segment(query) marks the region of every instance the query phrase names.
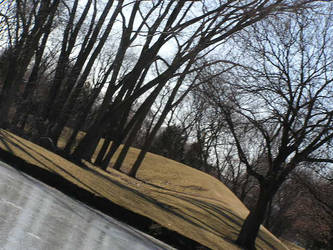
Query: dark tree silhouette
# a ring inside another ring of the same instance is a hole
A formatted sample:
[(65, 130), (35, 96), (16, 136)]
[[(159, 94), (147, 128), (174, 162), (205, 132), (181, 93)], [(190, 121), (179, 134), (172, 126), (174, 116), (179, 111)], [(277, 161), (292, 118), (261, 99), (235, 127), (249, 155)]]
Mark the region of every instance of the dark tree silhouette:
[(237, 148), (239, 160), (246, 166), (247, 173), (256, 178), (260, 186), (260, 190), (257, 202), (254, 208), (246, 219), (236, 243), (248, 249), (254, 249), (256, 236), (260, 225), (264, 220), (267, 208), (278, 189), (292, 171), (304, 162), (333, 162), (331, 152), (333, 133), (333, 99), (332, 92), (333, 82), (331, 65), (333, 61), (331, 42), (332, 37), (331, 12), (324, 16), (312, 18), (304, 15), (287, 16), (280, 20), (270, 19), (257, 24), (247, 30), (239, 37), (245, 49), (243, 53), (247, 56), (249, 63), (234, 73), (209, 82), (202, 88), (202, 92), (208, 102), (220, 108), (220, 113), (224, 118)]

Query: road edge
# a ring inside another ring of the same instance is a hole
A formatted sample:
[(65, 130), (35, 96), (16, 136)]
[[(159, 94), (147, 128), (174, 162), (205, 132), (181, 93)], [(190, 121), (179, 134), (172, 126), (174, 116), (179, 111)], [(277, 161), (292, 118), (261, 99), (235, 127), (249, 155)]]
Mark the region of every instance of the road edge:
[(97, 196), (90, 192), (84, 189), (79, 187), (57, 174), (41, 168), (35, 165), (31, 164), (9, 152), (2, 149), (0, 149), (0, 160), (18, 170), (23, 172), (36, 179), (54, 188), (70, 197), (79, 201), (101, 212), (133, 227), (169, 245), (178, 249), (190, 250), (197, 249), (204, 250), (208, 248), (195, 241), (167, 228), (164, 227), (147, 217), (140, 215), (120, 206), (105, 198)]

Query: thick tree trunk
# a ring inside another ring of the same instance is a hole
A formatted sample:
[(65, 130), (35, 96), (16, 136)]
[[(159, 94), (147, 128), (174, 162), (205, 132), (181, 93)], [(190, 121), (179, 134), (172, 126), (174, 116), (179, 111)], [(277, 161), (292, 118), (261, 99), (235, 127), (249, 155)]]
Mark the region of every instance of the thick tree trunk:
[(75, 121), (75, 125), (73, 129), (73, 132), (71, 136), (66, 145), (64, 150), (66, 151), (69, 155), (73, 146), (78, 133), (83, 126), (89, 113), (91, 110), (97, 98), (105, 84), (108, 76), (110, 72), (109, 73), (109, 69), (103, 80), (97, 88), (95, 89), (93, 94), (90, 100), (78, 117)]
[(252, 210), (244, 222), (241, 230), (235, 243), (243, 249), (250, 250), (254, 250), (256, 249), (255, 245), (255, 241), (259, 231), (260, 227), (264, 220), (267, 208), (270, 202), (273, 197), (275, 192), (270, 189), (266, 187), (266, 188), (261, 187), (258, 201), (254, 210)]
[(75, 124), (74, 124), (72, 133), (64, 148), (64, 151), (69, 154), (71, 153), (71, 151), (75, 144), (77, 136), (80, 131), (80, 130), (85, 122), (86, 119), (90, 109), (87, 108), (83, 113), (79, 114), (78, 118), (75, 120)]
[(17, 66), (16, 68), (17, 63), (16, 62), (13, 58), (14, 55), (10, 55), (9, 65), (7, 75), (3, 85), (1, 94), (0, 99), (0, 127), (5, 128), (9, 125), (9, 114), (10, 108), (13, 103), (15, 99), (14, 95), (16, 91), (18, 86), (17, 81)]
[[(150, 95), (140, 107), (136, 114), (129, 123), (126, 128), (122, 131), (122, 135), (123, 137), (120, 143), (121, 143), (124, 138), (129, 134), (128, 139), (127, 137), (126, 142), (114, 166), (114, 169), (119, 170), (120, 170), (122, 164), (125, 158), (130, 147), (133, 143), (137, 134), (141, 128), (144, 121), (150, 109), (164, 85), (165, 83), (166, 82), (161, 82), (154, 90)], [(110, 161), (111, 157), (107, 158), (104, 163), (104, 167), (108, 165), (108, 161)]]
[[(138, 110), (136, 115), (129, 121), (127, 125), (126, 124), (128, 120), (129, 115), (131, 106), (126, 107), (128, 108), (124, 107), (122, 112), (119, 112), (123, 114), (119, 124), (115, 125), (116, 129), (116, 130), (111, 128), (112, 130), (110, 135), (111, 135), (113, 140), (112, 145), (109, 151), (105, 156), (100, 164), (101, 168), (105, 170), (108, 168), (109, 164), (110, 161), (113, 156), (131, 129), (134, 126), (138, 116), (139, 116), (141, 108)], [(115, 169), (120, 170), (120, 166), (119, 169), (115, 168)], [(112, 123), (111, 126), (113, 125)]]
[(89, 128), (88, 132), (80, 142), (72, 154), (73, 157), (77, 159), (84, 159), (88, 161), (90, 161), (92, 156), (101, 137), (104, 130), (101, 127), (99, 123), (95, 123), (94, 125)]
[[(120, 126), (115, 135), (114, 134), (112, 140), (113, 138), (112, 144), (110, 149), (105, 156), (102, 161), (98, 165), (96, 162), (96, 165), (101, 166), (102, 169), (105, 170), (107, 169), (111, 160), (111, 159), (116, 152), (119, 147), (125, 138), (127, 134), (126, 129), (127, 131), (127, 128), (123, 129), (122, 130)], [(119, 169), (115, 168), (117, 170), (121, 169), (120, 168), (119, 166)]]
[[(116, 110), (111, 107), (108, 110), (106, 106), (100, 110), (93, 124), (88, 129), (87, 133), (73, 153), (73, 157), (80, 159), (82, 158), (90, 161), (93, 154), (95, 150), (99, 140), (102, 136), (104, 132), (108, 130), (112, 126), (114, 126), (115, 117), (119, 117), (121, 113), (127, 112), (126, 106), (117, 105), (119, 106)], [(112, 106), (117, 106), (114, 102)], [(98, 138), (96, 141), (96, 136)]]

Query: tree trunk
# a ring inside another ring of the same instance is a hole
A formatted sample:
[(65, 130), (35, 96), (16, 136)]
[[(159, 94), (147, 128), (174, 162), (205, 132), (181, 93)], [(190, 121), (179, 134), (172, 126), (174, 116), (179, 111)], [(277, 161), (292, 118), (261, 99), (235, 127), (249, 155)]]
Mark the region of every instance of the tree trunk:
[(15, 85), (13, 88), (13, 86), (17, 78), (16, 77), (17, 72), (16, 67), (16, 62), (13, 58), (12, 52), (10, 52), (9, 66), (6, 78), (2, 87), (2, 91), (0, 97), (0, 127), (5, 128), (9, 125), (9, 121), (8, 119), (10, 107), (14, 99), (13, 95), (17, 89)]
[(268, 205), (268, 207), (266, 215), (264, 220), (264, 224), (263, 225), (268, 229), (271, 231), (271, 225), (272, 209), (272, 199), (271, 199)]
[[(116, 132), (113, 132), (112, 137), (113, 141), (110, 149), (103, 159), (99, 165), (104, 170), (106, 170), (108, 167), (111, 159), (125, 138), (128, 133), (128, 132), (130, 129), (135, 123), (135, 117), (137, 116), (134, 116), (127, 126), (126, 126), (124, 130), (123, 127), (124, 127), (126, 122), (124, 119), (126, 117), (123, 117), (123, 121), (121, 121)], [(118, 170), (120, 169), (114, 168)]]
[(49, 134), (48, 135), (52, 140), (53, 141), (56, 143), (60, 137), (61, 134), (64, 127), (65, 127), (66, 123), (62, 126), (61, 125), (63, 124), (56, 123), (51, 129)]
[[(167, 40), (167, 32), (164, 32), (153, 45), (149, 46), (150, 42), (147, 40), (143, 50), (137, 62), (132, 70), (122, 79), (118, 85), (122, 86), (114, 101), (113, 108), (107, 111), (107, 107), (109, 102), (109, 97), (111, 97), (108, 92), (104, 101), (94, 124), (89, 128), (87, 133), (83, 140), (80, 143), (73, 154), (73, 156), (79, 158), (83, 158), (89, 160), (91, 156), (92, 151), (94, 150), (96, 145), (90, 142), (94, 140), (95, 134), (99, 134), (96, 130), (101, 130), (102, 123), (103, 117), (106, 117), (110, 115), (122, 105), (122, 101), (123, 97), (127, 91), (132, 91), (140, 78), (142, 74), (154, 61), (160, 49)], [(158, 77), (153, 83), (149, 85), (143, 90), (137, 91), (137, 93), (132, 96), (129, 101), (132, 103), (145, 92), (153, 87), (158, 84), (157, 80), (166, 80), (164, 74), (162, 77)], [(175, 8), (172, 13), (168, 20), (166, 27), (170, 27), (177, 17), (177, 15), (180, 11), (185, 2), (180, 1)], [(172, 75), (173, 71), (177, 70), (181, 64), (177, 65), (171, 70), (167, 70), (167, 74)], [(171, 8), (172, 4), (171, 1), (167, 8)], [(158, 24), (163, 20), (161, 19), (157, 20)], [(124, 106), (128, 105), (128, 103), (124, 103)], [(113, 94), (113, 88), (111, 92)], [(165, 11), (165, 16), (167, 13)]]
[[(107, 17), (112, 7), (114, 1), (108, 1), (95, 27), (95, 29), (86, 47), (82, 49), (79, 53), (78, 57), (70, 73), (68, 78), (64, 84), (64, 89), (59, 97), (59, 107), (60, 113), (55, 114), (57, 122), (55, 131), (58, 132), (65, 124), (79, 94), (81, 89), (85, 82), (96, 59), (104, 45), (111, 31), (117, 16), (121, 10), (122, 5), (122, 1), (118, 2), (116, 7), (114, 10), (105, 30), (104, 31), (102, 37), (98, 38), (98, 36)], [(94, 49), (95, 44), (98, 43), (96, 48)], [(81, 75), (82, 69), (83, 71)]]
[(143, 112), (136, 122), (135, 126), (132, 129), (121, 152), (118, 157), (116, 162), (113, 168), (117, 170), (120, 170), (122, 164), (125, 159), (129, 149), (135, 139), (135, 138), (141, 127), (148, 111), (150, 107), (150, 104), (147, 109), (143, 111)]
[(112, 142), (110, 150), (108, 152), (101, 163), (100, 166), (103, 170), (107, 170), (108, 166), (109, 166), (109, 163), (112, 157), (117, 150), (121, 144), (121, 143), (119, 139), (114, 139)]
[[(70, 55), (74, 47), (78, 34), (91, 6), (92, 0), (88, 1), (77, 23), (74, 26), (74, 22), (76, 15), (77, 9), (79, 1), (75, 0), (72, 8), (69, 14), (70, 16), (63, 35), (62, 42), (61, 52), (59, 56), (52, 85), (50, 89), (48, 94), (47, 101), (42, 112), (42, 116), (46, 119), (52, 119), (53, 114), (57, 112), (54, 110), (58, 107), (55, 105), (57, 97), (60, 95), (60, 90), (67, 73), (70, 60)], [(89, 36), (90, 32), (88, 30), (88, 34), (85, 36)]]
[[(82, 158), (88, 160), (90, 160), (94, 151), (95, 151), (98, 141), (95, 140), (96, 137), (100, 138), (104, 132), (116, 125), (115, 124), (115, 120), (117, 120), (117, 117), (122, 116), (129, 111), (131, 103), (126, 105), (121, 106), (119, 103), (114, 102), (108, 110), (107, 106), (101, 108), (98, 112), (98, 114), (93, 124), (88, 129), (87, 133), (73, 153), (73, 156), (78, 159)], [(112, 132), (112, 135), (119, 133), (116, 137), (120, 135), (121, 129), (120, 132), (115, 132), (117, 133)], [(125, 126), (126, 120), (122, 123), (123, 120), (119, 123)], [(116, 139), (114, 139), (113, 146), (116, 142)], [(113, 108), (116, 105), (117, 109)], [(122, 126), (117, 126), (118, 128)], [(120, 141), (124, 140), (122, 138)]]
[[(109, 146), (109, 145), (111, 141), (111, 136), (109, 135), (107, 136), (106, 136), (100, 151), (99, 152), (97, 157), (94, 163), (94, 165), (101, 166), (102, 163), (105, 155)], [(105, 168), (104, 170), (106, 170)]]
[[(62, 109), (60, 113), (57, 118), (57, 122), (54, 128), (54, 133), (52, 133), (51, 138), (54, 137), (54, 141), (55, 140), (59, 139), (61, 132), (66, 124), (67, 121), (70, 117), (73, 111), (73, 109), (83, 87), (94, 64), (106, 42), (108, 38), (117, 17), (117, 16), (121, 10), (122, 5), (120, 1), (117, 8), (112, 15), (102, 37), (100, 39), (97, 46), (90, 57), (84, 69), (82, 74), (77, 82), (73, 80), (72, 83), (76, 82), (75, 87), (73, 83), (72, 88), (68, 89), (64, 92), (62, 96), (64, 102), (60, 102), (61, 107)], [(82, 63), (81, 67), (82, 69), (83, 65)]]
[(275, 192), (271, 189), (267, 187), (261, 187), (258, 201), (254, 210), (252, 210), (244, 222), (241, 230), (235, 243), (243, 249), (250, 250), (254, 250), (256, 249), (255, 245), (255, 241), (259, 231), (260, 227), (264, 220), (267, 208), (270, 202), (273, 197)]
[[(170, 111), (172, 108), (172, 104), (180, 87), (182, 82), (184, 79), (185, 75), (184, 75), (178, 79), (177, 83), (172, 92), (166, 104), (162, 113), (153, 129), (149, 135), (147, 135), (146, 139), (141, 151), (131, 169), (128, 175), (134, 178), (135, 178), (141, 164), (144, 159), (146, 154), (150, 148), (153, 141), (157, 133), (165, 119), (167, 115)], [(189, 69), (191, 65), (190, 63), (186, 68), (185, 71)]]
[(40, 68), (42, 60), (48, 39), (50, 34), (52, 30), (52, 26), (55, 14), (55, 11), (50, 18), (46, 26), (45, 32), (42, 39), (41, 44), (37, 50), (35, 56), (35, 60), (33, 68), (23, 92), (21, 99), (22, 101), (19, 106), (13, 119), (13, 125), (18, 126), (19, 123), (23, 124), (26, 122), (22, 122), (25, 120), (26, 114), (28, 114), (32, 111), (33, 95), (37, 87), (38, 81), (38, 77), (40, 72)]
[(12, 48), (11, 54), (9, 60), (9, 68), (4, 82), (0, 100), (0, 115), (2, 120), (0, 120), (0, 126), (4, 127), (8, 124), (9, 120), (9, 115), (11, 106), (15, 103), (17, 91), (18, 91), (21, 84), (22, 79), (31, 59), (35, 52), (38, 47), (39, 41), (41, 37), (45, 32), (45, 26), (49, 18), (53, 20), (53, 14), (57, 9), (60, 0), (55, 0), (51, 3), (50, 1), (41, 1), (34, 23), (34, 25), (31, 30), (23, 33), (20, 40), (16, 41), (15, 48)]
[[(134, 178), (135, 178), (141, 164), (144, 159), (146, 154), (150, 148), (151, 145), (154, 139), (164, 120), (169, 110), (168, 107), (166, 107), (162, 113), (157, 123), (154, 127), (152, 131), (147, 138), (143, 146), (141, 151), (131, 169), (128, 175)], [(169, 106), (168, 104), (166, 105)]]
[(88, 161), (91, 161), (91, 156), (92, 156), (101, 137), (104, 130), (100, 128), (100, 124), (96, 123), (98, 124), (93, 124), (93, 125), (89, 130), (88, 132), (80, 142), (72, 154), (73, 157), (77, 159), (84, 159)]
[[(111, 126), (112, 131), (109, 132), (112, 137), (113, 140), (112, 145), (109, 151), (104, 158), (100, 164), (101, 168), (104, 170), (106, 170), (112, 157), (128, 134), (133, 126), (134, 126), (137, 119), (136, 117), (140, 117), (138, 114), (142, 113), (140, 112), (141, 108), (137, 111), (135, 116), (129, 121), (127, 125), (126, 125), (130, 112), (131, 105), (127, 107), (123, 107), (121, 112), (119, 113), (122, 113), (122, 118), (121, 118), (119, 123), (114, 125), (111, 122)], [(116, 127), (116, 129), (112, 128), (112, 126)], [(115, 169), (120, 170), (120, 166), (119, 169), (115, 168)]]

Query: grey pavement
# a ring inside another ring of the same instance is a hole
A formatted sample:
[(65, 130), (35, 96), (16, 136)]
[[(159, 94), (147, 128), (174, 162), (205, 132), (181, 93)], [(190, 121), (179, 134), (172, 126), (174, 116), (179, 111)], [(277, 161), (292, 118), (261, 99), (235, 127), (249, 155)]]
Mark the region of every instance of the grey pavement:
[(15, 169), (0, 161), (0, 249), (7, 250), (55, 250), (59, 249), (66, 250), (98, 250), (109, 249), (116, 250), (173, 249), (165, 244), (133, 228), (95, 210), (78, 201), (74, 200), (60, 192)]

